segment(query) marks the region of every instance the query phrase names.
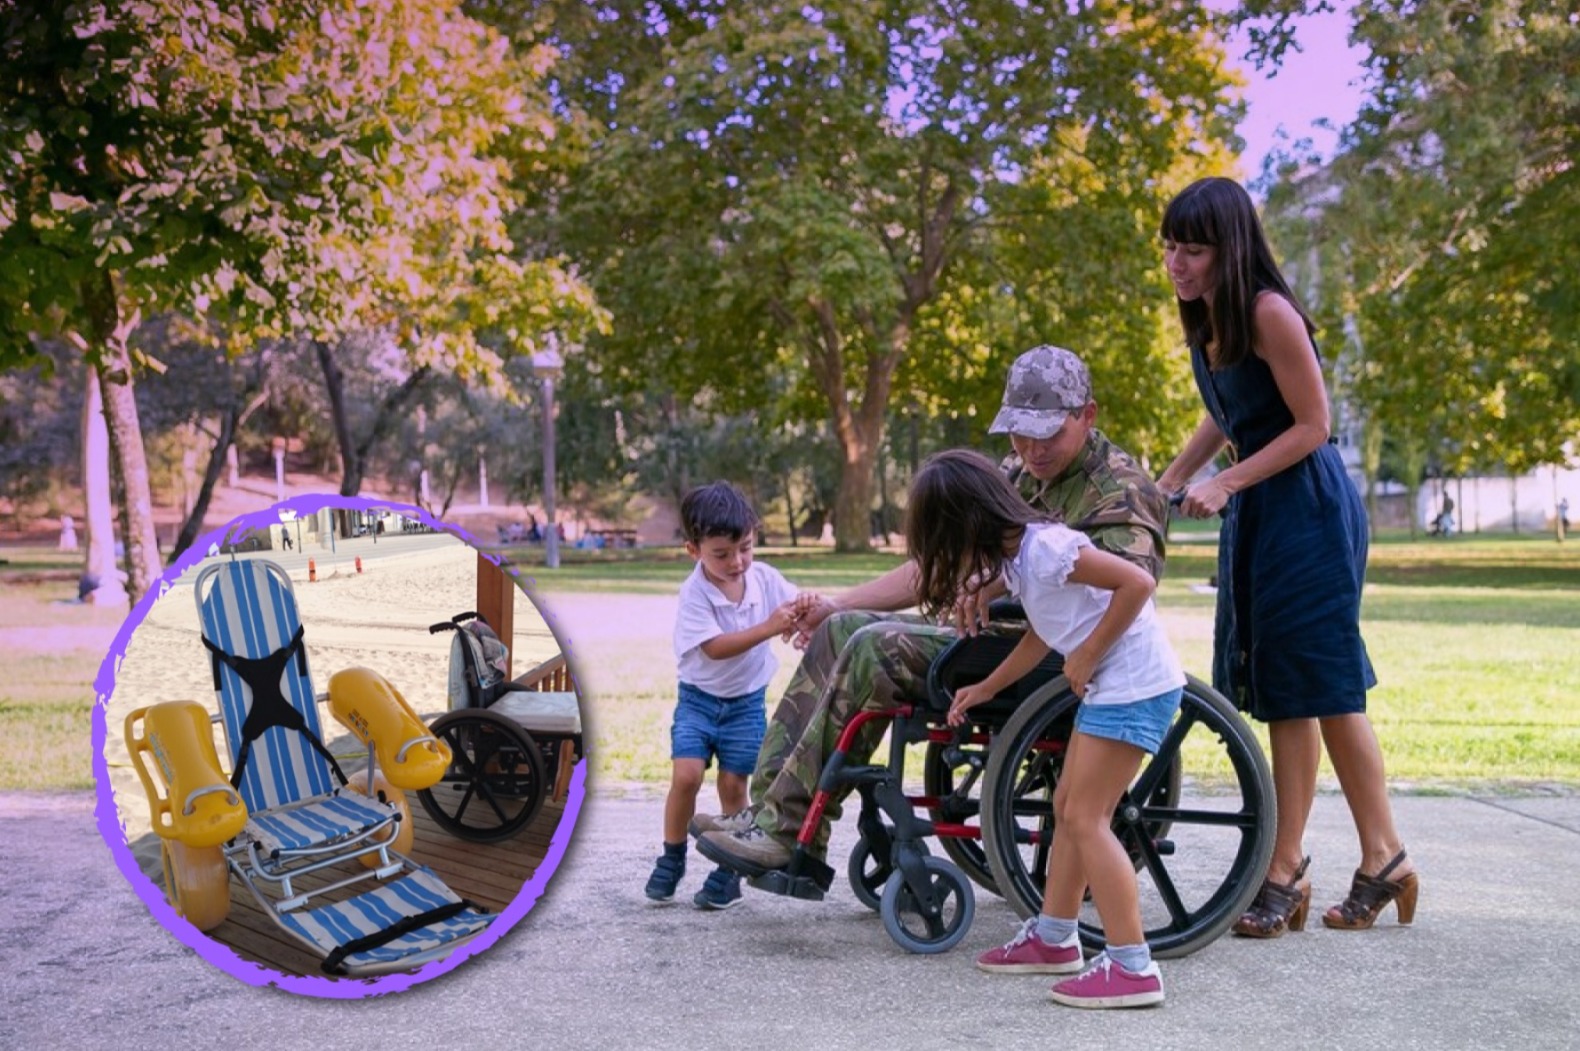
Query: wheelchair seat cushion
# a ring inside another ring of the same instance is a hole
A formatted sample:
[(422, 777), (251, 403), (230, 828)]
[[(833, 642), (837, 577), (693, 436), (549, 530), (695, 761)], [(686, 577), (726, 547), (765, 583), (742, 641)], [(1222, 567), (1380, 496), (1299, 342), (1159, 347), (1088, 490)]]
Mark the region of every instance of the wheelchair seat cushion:
[(521, 690), (503, 694), (493, 705), (491, 710), (512, 720), (529, 732), (544, 734), (570, 735), (582, 733), (579, 704), (575, 692), (557, 692)]

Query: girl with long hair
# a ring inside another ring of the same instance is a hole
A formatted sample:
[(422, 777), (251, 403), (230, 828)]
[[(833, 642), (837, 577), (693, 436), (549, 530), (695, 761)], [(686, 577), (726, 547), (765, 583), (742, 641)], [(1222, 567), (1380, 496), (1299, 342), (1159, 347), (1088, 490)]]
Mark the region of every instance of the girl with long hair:
[[(1064, 655), (1064, 672), (1080, 702), (1054, 798), (1055, 822), (1041, 916), (1028, 921), (1012, 941), (979, 957), (978, 967), (996, 973), (1080, 973), (1053, 986), (1050, 995), (1057, 1003), (1090, 1008), (1145, 1006), (1164, 1000), (1162, 977), (1144, 939), (1134, 866), (1111, 827), (1114, 811), (1146, 755), (1158, 749), (1180, 703), (1185, 675), (1153, 613), (1154, 579), (1137, 565), (1095, 547), (1087, 536), (1036, 513), (988, 458), (969, 450), (953, 450), (933, 456), (912, 481), (905, 536), (918, 568), (918, 595), (928, 612), (948, 611), (963, 589), (1003, 581), (1024, 608), (1031, 628), (999, 666), (979, 683), (956, 690), (948, 715), (950, 725), (961, 725), (969, 708), (988, 701), (1033, 669), (1054, 648)], [(1088, 966), (1084, 964), (1077, 930), (1078, 914), (1088, 886), (1104, 927), (1108, 948)]]

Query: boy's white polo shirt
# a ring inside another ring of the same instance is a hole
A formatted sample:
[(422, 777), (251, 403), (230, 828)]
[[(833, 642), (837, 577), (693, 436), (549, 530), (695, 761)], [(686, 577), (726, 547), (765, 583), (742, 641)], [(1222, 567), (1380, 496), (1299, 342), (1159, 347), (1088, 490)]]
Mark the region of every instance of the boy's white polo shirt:
[[(1089, 537), (1060, 524), (1029, 524), (1016, 557), (1005, 563), (1005, 578), (1012, 594), (1020, 600), (1032, 627), (1040, 639), (1058, 652), (1067, 653), (1087, 639), (1106, 612), (1112, 598), (1112, 591), (1067, 581), (1082, 549), (1094, 547)], [(1152, 698), (1185, 684), (1184, 672), (1157, 618), (1151, 598), (1097, 666), (1083, 703), (1095, 705), (1126, 703)]]
[(767, 686), (778, 667), (769, 643), (761, 643), (732, 658), (717, 661), (707, 657), (699, 648), (712, 638), (757, 626), (776, 608), (795, 597), (798, 590), (772, 567), (756, 560), (748, 567), (742, 601), (734, 604), (706, 577), (699, 563), (680, 588), (674, 635), (679, 680), (719, 697), (738, 697)]

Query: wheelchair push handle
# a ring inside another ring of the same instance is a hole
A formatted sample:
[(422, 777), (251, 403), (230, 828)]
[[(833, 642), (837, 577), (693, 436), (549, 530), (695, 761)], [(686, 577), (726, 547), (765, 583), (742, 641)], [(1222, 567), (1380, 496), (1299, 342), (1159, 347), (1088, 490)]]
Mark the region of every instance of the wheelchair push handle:
[(474, 610), (457, 614), (447, 620), (430, 625), (428, 629), (431, 634), (438, 634), (442, 632), (459, 630), (464, 623), (473, 619), (482, 620), (481, 615)]

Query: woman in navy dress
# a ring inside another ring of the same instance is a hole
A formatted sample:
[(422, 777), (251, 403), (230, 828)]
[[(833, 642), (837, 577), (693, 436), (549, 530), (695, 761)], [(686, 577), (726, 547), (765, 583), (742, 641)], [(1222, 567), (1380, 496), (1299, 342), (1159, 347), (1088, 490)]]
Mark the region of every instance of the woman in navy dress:
[[(1324, 924), (1341, 929), (1367, 929), (1391, 900), (1401, 923), (1412, 922), (1419, 880), (1396, 832), (1379, 745), (1365, 712), (1366, 692), (1376, 682), (1358, 626), (1368, 540), (1365, 512), (1329, 435), (1329, 408), (1311, 324), (1279, 271), (1248, 193), (1233, 180), (1209, 177), (1187, 187), (1168, 206), (1162, 224), (1165, 255), (1206, 414), (1186, 446), (1158, 480), (1164, 491), (1181, 494), (1181, 513), (1194, 518), (1222, 514), (1213, 673), (1215, 687), (1269, 728), (1278, 818), (1274, 851), (1261, 892), (1234, 928), (1239, 935), (1268, 938), (1303, 927), (1311, 899), (1302, 839), (1314, 797), (1321, 750), (1325, 744), (1357, 828), (1362, 854), (1348, 899), (1325, 913)], [(1210, 478), (1187, 484), (1227, 446), (1233, 465)]]

